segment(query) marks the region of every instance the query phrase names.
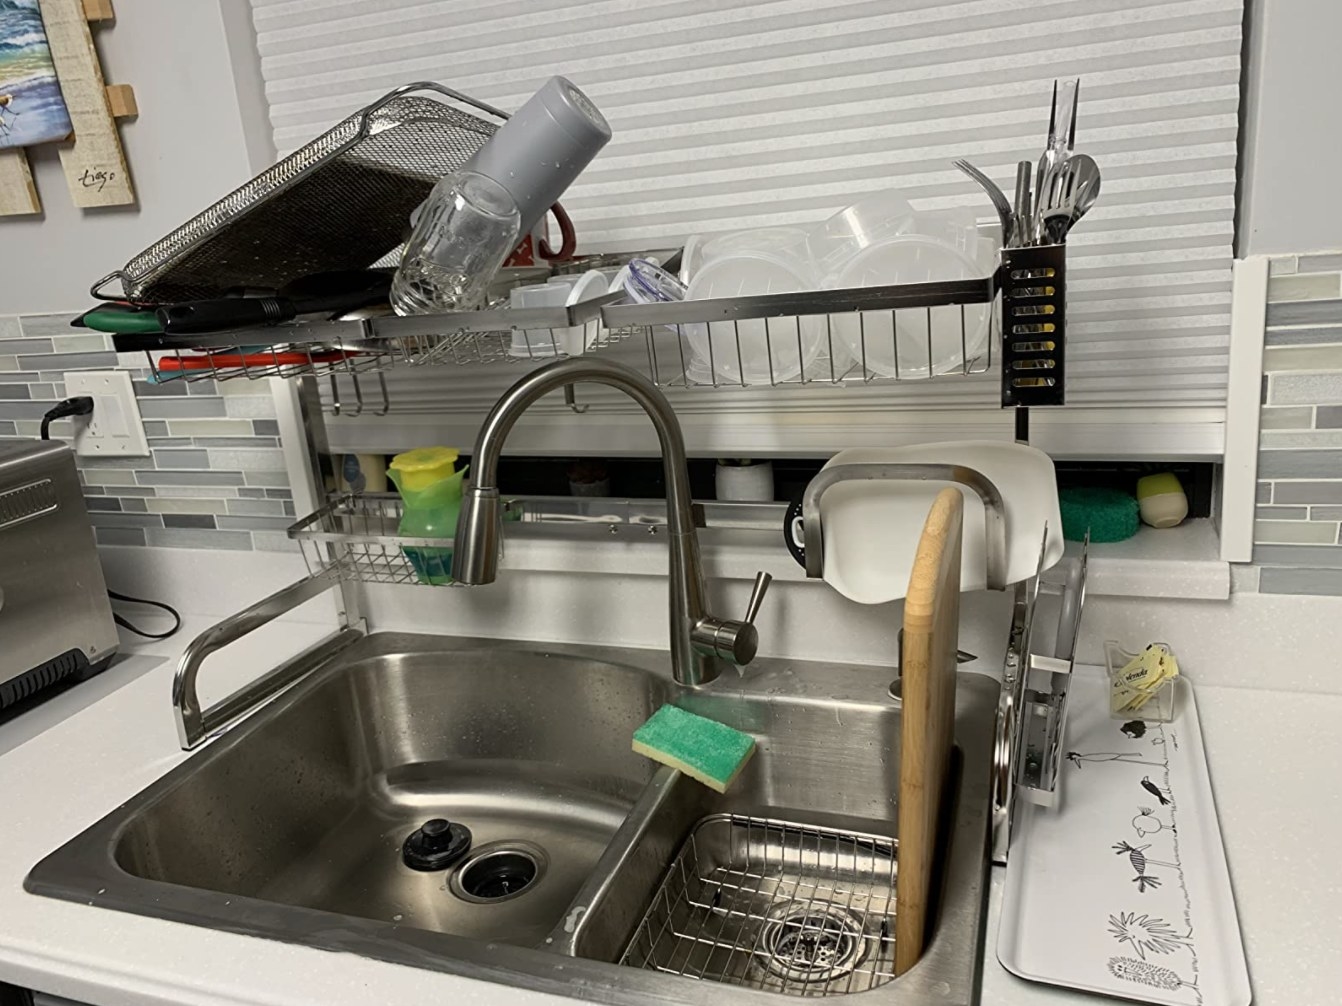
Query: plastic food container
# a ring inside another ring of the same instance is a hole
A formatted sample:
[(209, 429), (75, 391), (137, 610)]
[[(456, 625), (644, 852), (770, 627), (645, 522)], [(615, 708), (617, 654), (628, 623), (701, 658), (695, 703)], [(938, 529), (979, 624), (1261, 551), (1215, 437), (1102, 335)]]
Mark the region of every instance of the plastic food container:
[[(884, 377), (914, 378), (945, 374), (962, 368), (985, 351), (990, 328), (991, 304), (972, 304), (921, 309), (883, 310), (833, 316), (836, 346), (868, 371)], [(936, 237), (912, 234), (873, 243), (849, 259), (833, 282), (839, 289), (977, 278), (988, 271), (969, 252)]]
[[(715, 379), (732, 384), (761, 384), (796, 381), (821, 352), (826, 340), (826, 318), (820, 315), (699, 324), (682, 326), (692, 354), (688, 369), (691, 381), (708, 384)], [(814, 286), (804, 261), (757, 252), (734, 251), (710, 258), (705, 247), (705, 261), (689, 286), (688, 299), (715, 299), (800, 291)]]
[(836, 285), (832, 281), (854, 255), (874, 244), (914, 231), (917, 216), (908, 201), (889, 191), (873, 194), (840, 211), (809, 231), (806, 236), (807, 249), (817, 275), (825, 286)]

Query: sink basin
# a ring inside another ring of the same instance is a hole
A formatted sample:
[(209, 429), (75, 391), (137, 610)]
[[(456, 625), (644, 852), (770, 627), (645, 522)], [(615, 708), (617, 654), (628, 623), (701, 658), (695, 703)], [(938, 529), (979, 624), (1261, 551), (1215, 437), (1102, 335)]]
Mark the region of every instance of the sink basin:
[[(463, 649), (445, 653), (416, 651), (402, 636), (378, 636), (365, 641), (342, 665), (281, 700), (243, 736), (229, 736), (203, 758), (198, 768), (130, 818), (114, 839), (113, 856), (120, 867), (134, 877), (487, 940), (533, 945), (542, 942), (589, 874), (653, 773), (653, 765), (631, 751), (626, 737), (670, 695), (668, 683), (646, 671), (612, 662), (516, 649)], [(531, 860), (536, 871), (526, 898), (445, 896), (446, 874), (411, 870), (398, 855), (406, 837), (433, 817), (467, 823), (476, 850), (515, 851)]]
[[(900, 710), (880, 669), (766, 660), (695, 691), (673, 683), (666, 655), (655, 651), (478, 640), (385, 633), (360, 640), (34, 867), (25, 884), (33, 893), (600, 1001), (759, 1001), (746, 987), (796, 994), (856, 994), (908, 1002), (968, 1003), (976, 999), (987, 864), (991, 747), (998, 688), (990, 678), (962, 673), (957, 698), (955, 791), (950, 803), (932, 938), (922, 963), (896, 980), (890, 970)], [(661, 704), (672, 701), (756, 735), (758, 752), (726, 796), (632, 753), (630, 735)], [(472, 850), (447, 870), (422, 873), (401, 861), (406, 837), (434, 817), (468, 826)]]

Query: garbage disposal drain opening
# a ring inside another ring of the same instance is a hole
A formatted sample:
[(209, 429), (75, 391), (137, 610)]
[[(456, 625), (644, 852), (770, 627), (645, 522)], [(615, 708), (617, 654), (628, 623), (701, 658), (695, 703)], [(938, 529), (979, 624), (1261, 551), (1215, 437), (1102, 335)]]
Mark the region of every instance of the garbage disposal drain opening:
[(482, 848), (453, 875), (451, 886), (454, 893), (466, 900), (479, 903), (494, 903), (515, 897), (532, 887), (544, 871), (545, 860), (543, 851), (524, 843), (497, 843)]

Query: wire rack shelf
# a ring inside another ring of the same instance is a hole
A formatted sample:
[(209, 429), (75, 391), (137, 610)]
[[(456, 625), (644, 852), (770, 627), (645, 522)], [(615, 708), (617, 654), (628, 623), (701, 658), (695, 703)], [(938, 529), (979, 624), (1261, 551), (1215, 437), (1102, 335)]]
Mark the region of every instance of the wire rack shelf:
[(677, 855), (620, 960), (625, 965), (796, 996), (830, 995), (867, 991), (894, 980), (896, 843), (887, 838), (740, 815), (716, 815), (700, 820)]

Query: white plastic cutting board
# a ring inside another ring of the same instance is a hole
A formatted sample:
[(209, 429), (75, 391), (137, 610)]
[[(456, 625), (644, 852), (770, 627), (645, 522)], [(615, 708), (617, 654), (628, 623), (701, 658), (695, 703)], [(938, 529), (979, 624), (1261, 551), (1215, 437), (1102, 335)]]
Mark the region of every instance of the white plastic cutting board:
[(1012, 837), (997, 950), (1002, 965), (1022, 978), (1119, 997), (1172, 1006), (1248, 1006), (1251, 998), (1249, 979), (1191, 685), (1181, 678), (1175, 723), (1130, 725), (1109, 717), (1106, 681), (1100, 668), (1077, 667), (1071, 684), (1060, 804), (1052, 809), (1021, 803)]

